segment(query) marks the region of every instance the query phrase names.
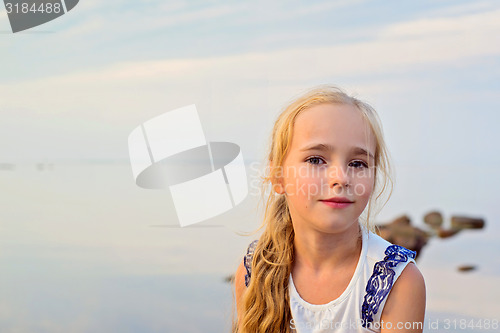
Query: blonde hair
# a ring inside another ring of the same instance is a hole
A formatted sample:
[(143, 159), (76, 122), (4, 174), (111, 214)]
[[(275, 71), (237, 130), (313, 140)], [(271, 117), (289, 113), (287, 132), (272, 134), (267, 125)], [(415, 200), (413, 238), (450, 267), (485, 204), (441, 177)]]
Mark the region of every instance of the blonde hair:
[[(250, 282), (242, 297), (244, 313), (240, 316), (241, 323), (233, 323), (233, 332), (245, 333), (266, 332), (290, 332), (290, 322), (292, 318), (289, 303), (288, 283), (294, 256), (294, 231), (285, 195), (279, 195), (271, 190), (267, 198), (262, 225), (257, 230), (266, 227), (256, 246), (252, 261), (252, 272)], [(339, 104), (349, 104), (357, 107), (374, 135), (376, 141), (375, 164), (375, 186), (367, 206), (360, 219), (363, 225), (368, 229), (374, 231), (374, 227), (370, 217), (373, 213), (374, 205), (389, 189), (389, 194), (380, 209), (384, 206), (392, 192), (393, 186), (390, 164), (390, 159), (383, 136), (382, 126), (375, 110), (368, 104), (354, 97), (348, 95), (339, 88), (327, 85), (323, 85), (312, 89), (290, 103), (279, 115), (275, 122), (271, 136), (270, 149), (266, 158), (270, 166), (268, 174), (262, 178), (263, 189), (271, 185), (276, 178), (276, 170), (283, 165), (283, 161), (290, 148), (295, 120), (300, 113), (315, 105), (328, 103)]]

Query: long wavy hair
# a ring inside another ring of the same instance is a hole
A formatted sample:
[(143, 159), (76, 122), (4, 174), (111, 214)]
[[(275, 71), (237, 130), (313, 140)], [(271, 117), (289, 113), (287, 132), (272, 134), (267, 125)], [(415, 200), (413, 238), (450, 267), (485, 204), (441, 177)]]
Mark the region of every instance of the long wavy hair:
[[(233, 332), (241, 333), (272, 332), (291, 332), (290, 321), (292, 319), (288, 287), (292, 264), (294, 260), (294, 231), (288, 206), (285, 195), (279, 194), (272, 190), (266, 190), (275, 183), (277, 170), (282, 166), (291, 144), (295, 120), (300, 113), (315, 105), (322, 104), (349, 104), (358, 108), (373, 134), (376, 140), (375, 165), (375, 186), (368, 203), (360, 218), (361, 224), (368, 229), (374, 231), (374, 227), (370, 220), (385, 204), (389, 198), (393, 188), (393, 181), (391, 176), (390, 159), (383, 136), (382, 127), (377, 113), (371, 106), (333, 86), (323, 85), (312, 89), (292, 101), (282, 111), (276, 119), (270, 139), (270, 148), (267, 155), (268, 168), (265, 175), (262, 179), (262, 202), (265, 202), (265, 208), (263, 222), (256, 232), (265, 228), (256, 246), (252, 262), (252, 272), (250, 282), (242, 297), (244, 313), (240, 316), (241, 322), (233, 321)], [(389, 193), (381, 206), (376, 207), (383, 195)]]

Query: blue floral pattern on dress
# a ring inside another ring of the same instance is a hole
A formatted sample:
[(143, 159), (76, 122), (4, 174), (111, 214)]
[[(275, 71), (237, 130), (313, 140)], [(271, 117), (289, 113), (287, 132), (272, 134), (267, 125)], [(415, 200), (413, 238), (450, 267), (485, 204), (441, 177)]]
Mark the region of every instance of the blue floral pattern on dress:
[(258, 240), (255, 240), (248, 246), (247, 253), (244, 257), (244, 265), (245, 267), (247, 272), (245, 276), (245, 284), (247, 288), (250, 282), (251, 272), (252, 268), (251, 268), (253, 256)]
[(374, 266), (373, 272), (366, 286), (366, 293), (364, 297), (364, 301), (362, 307), (362, 326), (366, 328), (369, 324), (373, 322), (373, 317), (378, 311), (381, 303), (389, 293), (392, 287), (394, 280), (395, 272), (392, 268), (396, 267), (400, 262), (407, 262), (409, 258), (415, 259), (417, 253), (398, 245), (389, 245), (385, 251), (386, 256), (383, 261), (377, 262)]

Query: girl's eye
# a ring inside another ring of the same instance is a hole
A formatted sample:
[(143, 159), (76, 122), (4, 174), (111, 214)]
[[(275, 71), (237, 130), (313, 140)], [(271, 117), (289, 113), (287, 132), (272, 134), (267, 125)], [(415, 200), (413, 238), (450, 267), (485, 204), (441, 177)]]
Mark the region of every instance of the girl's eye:
[(307, 159), (306, 162), (310, 162), (308, 163), (315, 165), (319, 165), (320, 163), (321, 162), (325, 162), (319, 157), (311, 157)]
[(365, 162), (361, 161), (354, 161), (350, 163), (350, 166), (353, 166), (355, 168), (367, 168), (368, 166)]

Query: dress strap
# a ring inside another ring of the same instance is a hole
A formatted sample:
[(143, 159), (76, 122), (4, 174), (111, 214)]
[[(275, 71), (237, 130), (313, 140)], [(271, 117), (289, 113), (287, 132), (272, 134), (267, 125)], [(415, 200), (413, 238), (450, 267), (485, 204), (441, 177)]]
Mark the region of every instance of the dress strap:
[(252, 266), (251, 268), (253, 257), (258, 240), (253, 240), (248, 247), (246, 255), (244, 257), (244, 265), (246, 269), (247, 272), (245, 276), (245, 284), (247, 288), (250, 282), (250, 281)]
[(366, 327), (372, 323), (374, 319), (373, 317), (378, 311), (381, 304), (389, 293), (393, 285), (396, 273), (393, 268), (394, 268), (401, 263), (407, 263), (414, 260), (416, 256), (416, 252), (410, 250), (398, 245), (391, 245), (386, 248), (384, 260), (375, 263), (373, 272), (366, 286), (366, 293), (364, 297), (364, 301), (362, 307), (362, 326)]

